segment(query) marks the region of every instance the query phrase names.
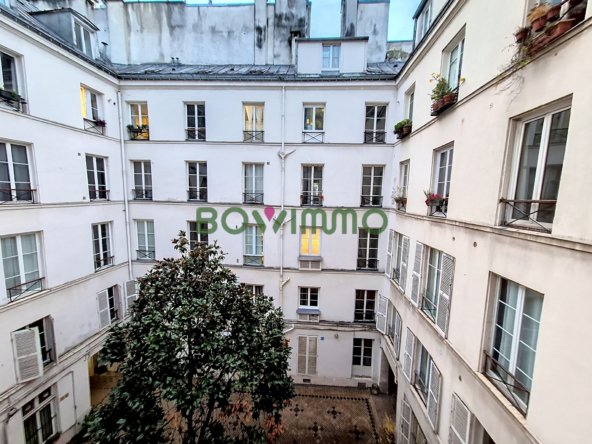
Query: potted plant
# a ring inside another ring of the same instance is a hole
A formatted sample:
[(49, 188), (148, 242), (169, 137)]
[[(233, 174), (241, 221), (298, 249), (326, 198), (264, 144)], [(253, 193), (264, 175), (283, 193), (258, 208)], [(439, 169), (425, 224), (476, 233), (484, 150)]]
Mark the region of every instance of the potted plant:
[(0, 88), (0, 97), (1, 97), (6, 100), (13, 101), (17, 101), (21, 100), (19, 95), (16, 91), (10, 90), (6, 90), (2, 88)]
[(440, 206), (444, 203), (445, 199), (441, 195), (432, 193), (430, 190), (427, 190), (423, 192), (426, 197), (426, 201), (425, 202), (427, 206)]
[(432, 108), (433, 113), (437, 113), (446, 103), (444, 97), (452, 93), (452, 91), (446, 79), (439, 75), (432, 74), (432, 79), (430, 79), (430, 83), (436, 81), (436, 85), (432, 91), (430, 95), (433, 103)]
[(410, 134), (412, 129), (412, 121), (409, 119), (404, 119), (395, 125), (394, 132), (398, 135), (399, 139), (401, 139)]
[(527, 39), (530, 32), (530, 28), (528, 27), (518, 27), (515, 33), (514, 34), (516, 41), (516, 43), (521, 43)]
[(96, 126), (101, 127), (105, 127), (106, 125), (106, 121), (101, 119), (96, 119), (94, 122)]
[(571, 28), (575, 22), (575, 19), (565, 19), (567, 20), (562, 20), (554, 24), (550, 27), (547, 32), (551, 41), (559, 37), (566, 32), (571, 29)]
[(393, 200), (397, 205), (397, 209), (400, 210), (405, 207), (407, 202), (407, 198), (404, 195), (403, 189), (401, 187), (397, 187), (392, 195)]
[(558, 4), (560, 5), (553, 6), (550, 8), (547, 14), (547, 21), (550, 22), (554, 21), (558, 19), (560, 15), (561, 9), (562, 4)]
[(530, 10), (526, 19), (531, 23), (533, 31), (537, 32), (544, 28), (547, 22), (547, 15), (550, 9), (550, 4), (546, 3), (536, 3)]

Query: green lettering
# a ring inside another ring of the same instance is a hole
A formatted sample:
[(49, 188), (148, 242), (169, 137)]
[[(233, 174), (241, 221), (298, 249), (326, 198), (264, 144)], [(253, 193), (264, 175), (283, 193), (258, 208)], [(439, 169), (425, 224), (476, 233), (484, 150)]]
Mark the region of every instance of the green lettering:
[[(362, 218), (362, 227), (371, 234), (379, 234), (386, 230), (388, 226), (388, 219), (385, 213), (379, 209), (375, 208), (369, 210), (365, 212)], [(373, 214), (377, 214), (380, 215), (383, 221), (382, 225), (379, 229), (375, 229), (368, 227), (367, 221), (368, 217)]]
[(282, 210), (279, 214), (275, 221), (274, 220), (273, 229), (274, 233), (276, 233), (284, 222), (286, 215), (287, 214), (285, 210)]
[[(246, 212), (240, 208), (236, 207), (231, 207), (233, 208), (229, 208), (223, 213), (221, 221), (223, 229), (230, 234), (239, 234), (245, 231), (247, 227), (248, 223), (248, 217)], [(228, 216), (233, 212), (241, 215), (243, 219), (243, 223), (238, 229), (233, 229), (229, 227), (226, 220)]]
[[(217, 216), (217, 212), (216, 209), (209, 207), (199, 207), (196, 211), (196, 229), (198, 233), (203, 234), (210, 234), (214, 233), (217, 229), (217, 224), (216, 220)], [(212, 215), (209, 217), (203, 217), (203, 213), (208, 213)], [(205, 224), (207, 228), (202, 228), (202, 224)]]
[(253, 209), (252, 214), (257, 224), (260, 228), (262, 233), (264, 233), (266, 228), (266, 224), (257, 210), (254, 210)]

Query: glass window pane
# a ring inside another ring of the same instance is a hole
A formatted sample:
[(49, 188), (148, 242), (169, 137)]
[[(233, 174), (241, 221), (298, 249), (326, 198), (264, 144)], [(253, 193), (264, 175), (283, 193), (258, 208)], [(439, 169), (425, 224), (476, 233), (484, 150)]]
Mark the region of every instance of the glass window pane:
[(313, 130), (313, 108), (305, 108), (304, 113), (304, 130)]
[[(535, 121), (527, 123), (524, 128), (524, 134), (521, 149), (515, 196), (515, 200), (530, 200), (535, 199), (534, 192), (535, 179), (537, 174), (537, 167), (540, 151), (544, 119), (542, 118)], [(518, 204), (515, 206), (525, 213), (529, 213), (531, 204)], [(521, 212), (514, 210), (513, 218), (524, 218)]]
[(324, 128), (324, 109), (323, 107), (319, 107), (315, 109), (315, 130), (322, 131)]

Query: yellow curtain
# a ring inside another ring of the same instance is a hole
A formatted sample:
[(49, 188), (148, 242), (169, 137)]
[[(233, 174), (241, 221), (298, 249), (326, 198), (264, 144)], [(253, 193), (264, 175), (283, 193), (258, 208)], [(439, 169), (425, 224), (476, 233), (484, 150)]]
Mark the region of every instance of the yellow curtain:
[(84, 88), (82, 87), (80, 87), (81, 106), (82, 108), (82, 116), (85, 118), (87, 118), (87, 111), (86, 96), (86, 92)]

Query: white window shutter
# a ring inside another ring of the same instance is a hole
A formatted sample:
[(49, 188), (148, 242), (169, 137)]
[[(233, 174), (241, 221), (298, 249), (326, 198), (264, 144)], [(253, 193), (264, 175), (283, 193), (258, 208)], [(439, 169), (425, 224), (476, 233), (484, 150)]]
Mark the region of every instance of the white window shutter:
[(127, 310), (128, 312), (132, 304), (137, 298), (137, 294), (136, 281), (134, 280), (129, 280), (124, 283)]
[(101, 330), (109, 326), (110, 324), (109, 302), (108, 299), (108, 290), (103, 290), (97, 294), (98, 307), (99, 321), (99, 325)]
[(390, 228), (389, 233), (386, 260), (385, 273), (389, 278), (391, 277), (392, 269), (393, 242), (394, 238), (394, 230)]
[(399, 423), (397, 427), (399, 430), (399, 440), (396, 442), (399, 444), (410, 444), (411, 426), (411, 415), (412, 411), (410, 406), (404, 397), (401, 404), (401, 408), (400, 419)]
[(38, 328), (19, 330), (11, 333), (14, 359), (17, 379), (17, 383), (23, 383), (40, 377), (43, 373), (43, 367), (39, 334)]
[(403, 372), (407, 380), (411, 381), (413, 361), (415, 341), (415, 337), (409, 328), (407, 328), (406, 341), (404, 355)]
[(471, 414), (469, 410), (455, 393), (453, 394), (452, 403), (452, 409), (450, 422), (449, 439), (449, 444), (469, 444), (469, 437), (471, 418)]
[(400, 348), (401, 338), (402, 320), (398, 312), (396, 312), (395, 325), (395, 340), (394, 347), (396, 359), (399, 359)]
[(306, 374), (307, 362), (307, 336), (298, 336), (298, 361), (297, 365), (298, 369), (297, 370), (298, 374)]
[(317, 336), (308, 336), (308, 346), (307, 369), (307, 374), (311, 375), (315, 375), (317, 372)]
[(427, 406), (428, 418), (431, 425), (434, 431), (437, 431), (437, 422), (438, 418), (439, 402), (441, 386), (441, 374), (436, 366), (432, 360), (430, 368), (430, 379), (428, 391), (428, 397)]
[(445, 337), (447, 336), (447, 332), (450, 312), (450, 303), (452, 291), (452, 284), (454, 272), (454, 258), (444, 253), (442, 260), (442, 271), (440, 277), (440, 288), (436, 314), (436, 325), (441, 334)]
[(387, 319), (388, 300), (386, 297), (379, 295), (378, 311), (376, 314), (376, 327), (379, 332), (386, 335)]
[(411, 300), (415, 306), (418, 306), (419, 296), (420, 292), (421, 278), (421, 274), (423, 263), (423, 255), (424, 245), (418, 242), (417, 241), (416, 245), (414, 265), (412, 275), (412, 283)]
[(403, 236), (402, 244), (403, 244), (401, 265), (400, 269), (399, 286), (400, 289), (403, 294), (405, 293), (408, 268), (409, 244), (409, 239), (407, 236)]

